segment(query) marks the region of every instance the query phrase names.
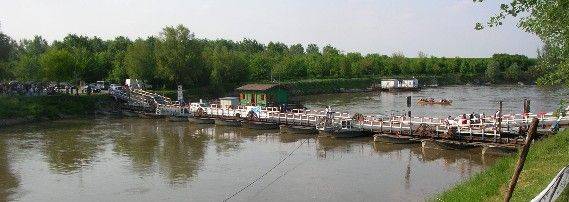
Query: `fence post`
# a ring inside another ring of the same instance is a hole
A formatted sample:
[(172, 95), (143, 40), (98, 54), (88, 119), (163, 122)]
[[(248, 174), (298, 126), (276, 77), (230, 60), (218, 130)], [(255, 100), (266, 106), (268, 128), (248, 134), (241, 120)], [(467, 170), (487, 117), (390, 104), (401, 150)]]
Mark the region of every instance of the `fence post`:
[(508, 190), (504, 199), (505, 202), (509, 202), (511, 198), (519, 177), (523, 168), (530, 146), (536, 132), (539, 121), (536, 117), (532, 121), (531, 125), (526, 138), (524, 146), (523, 145), (522, 150), (520, 153), (519, 159), (518, 159), (515, 171), (511, 179)]

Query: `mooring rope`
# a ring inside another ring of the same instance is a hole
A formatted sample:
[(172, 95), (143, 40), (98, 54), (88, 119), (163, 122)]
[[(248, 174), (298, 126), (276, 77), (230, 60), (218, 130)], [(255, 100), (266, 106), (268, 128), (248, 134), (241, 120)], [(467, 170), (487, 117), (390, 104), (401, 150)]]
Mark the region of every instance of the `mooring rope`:
[(282, 163), (289, 157), (305, 143), (308, 139), (304, 141), (286, 156), (277, 163), (271, 168), (262, 175), (258, 177), (254, 180), (245, 186), (243, 187), (238, 191), (234, 193), (230, 196), (224, 200), (223, 200), (224, 202), (229, 200), (243, 191), (251, 186), (259, 180), (261, 179), (277, 167)]
[(266, 189), (281, 178), (288, 174), (290, 171), (294, 170), (298, 167), (306, 162), (307, 160), (304, 161), (298, 164), (292, 168), (288, 170), (287, 170), (283, 173), (268, 184), (256, 193), (254, 197), (258, 196), (260, 194)]

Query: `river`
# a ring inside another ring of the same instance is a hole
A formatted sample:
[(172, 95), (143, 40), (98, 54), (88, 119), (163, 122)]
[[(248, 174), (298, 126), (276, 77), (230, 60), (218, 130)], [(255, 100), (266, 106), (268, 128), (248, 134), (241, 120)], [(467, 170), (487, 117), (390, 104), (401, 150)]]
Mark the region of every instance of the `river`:
[[(230, 128), (211, 125), (197, 125), (148, 119), (96, 117), (92, 119), (65, 120), (16, 126), (0, 130), (0, 200), (44, 201), (222, 201), (234, 194), (233, 201), (420, 201), (430, 198), (496, 162), (496, 157), (480, 155), (480, 150), (456, 151), (446, 151), (427, 149), (415, 146), (374, 143), (371, 138), (351, 139), (335, 139), (324, 137), (280, 135), (277, 131), (254, 131), (241, 128)], [(441, 116), (475, 110), (492, 111), (496, 100), (516, 98), (505, 103), (506, 108), (515, 108), (524, 96), (532, 100), (532, 109), (551, 111), (566, 93), (557, 91), (546, 92), (530, 87), (502, 87), (485, 92), (478, 87), (458, 86), (407, 93), (364, 93), (311, 96), (303, 98), (307, 106), (320, 107), (330, 105), (339, 110), (349, 110), (369, 114), (387, 113), (404, 109), (405, 97), (409, 94), (415, 97), (442, 97), (456, 100), (451, 107), (415, 108), (417, 114), (432, 112)], [(474, 107), (477, 102), (481, 108)], [(239, 192), (244, 186), (251, 185)]]
[[(425, 88), (420, 91), (392, 93), (388, 92), (370, 92), (305, 96), (299, 99), (310, 109), (323, 109), (329, 106), (334, 110), (344, 112), (361, 113), (367, 115), (401, 115), (406, 113), (409, 109), (406, 105), (406, 97), (411, 95), (413, 103), (411, 109), (413, 116), (426, 116), (442, 118), (464, 114), (468, 114), (473, 112), (477, 114), (482, 113), (489, 115), (493, 114), (499, 109), (498, 101), (503, 101), (503, 114), (510, 114), (522, 113), (524, 99), (530, 100), (531, 104), (531, 112), (550, 112), (555, 110), (559, 105), (560, 100), (569, 98), (569, 91), (566, 89), (541, 89), (534, 86), (503, 85), (495, 86), (471, 86), (461, 85), (459, 86), (449, 86), (434, 88)], [(420, 98), (433, 98), (436, 100), (445, 99), (453, 101), (451, 105), (447, 106), (441, 105), (418, 105), (414, 103)]]

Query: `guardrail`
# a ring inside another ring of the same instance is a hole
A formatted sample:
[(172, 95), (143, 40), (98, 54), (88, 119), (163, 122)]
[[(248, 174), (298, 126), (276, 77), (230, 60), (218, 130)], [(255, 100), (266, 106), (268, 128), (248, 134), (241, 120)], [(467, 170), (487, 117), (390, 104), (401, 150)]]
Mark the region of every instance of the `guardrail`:
[(553, 178), (553, 179), (545, 189), (541, 192), (534, 198), (530, 201), (533, 202), (545, 202), (556, 201), (556, 200), (565, 189), (566, 189), (569, 182), (569, 166), (568, 166), (564, 168)]

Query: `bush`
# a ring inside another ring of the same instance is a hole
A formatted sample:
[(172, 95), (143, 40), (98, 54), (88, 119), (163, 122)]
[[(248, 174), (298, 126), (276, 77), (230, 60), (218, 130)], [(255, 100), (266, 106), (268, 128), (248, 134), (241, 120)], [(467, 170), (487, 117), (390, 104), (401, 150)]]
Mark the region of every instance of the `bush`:
[(38, 96), (34, 97), (22, 96), (0, 96), (0, 119), (15, 118), (54, 118), (60, 116), (67, 116), (84, 115), (92, 112), (98, 109), (100, 107), (96, 103), (110, 99), (110, 97), (106, 95), (80, 96), (64, 95), (57, 95), (55, 96)]

